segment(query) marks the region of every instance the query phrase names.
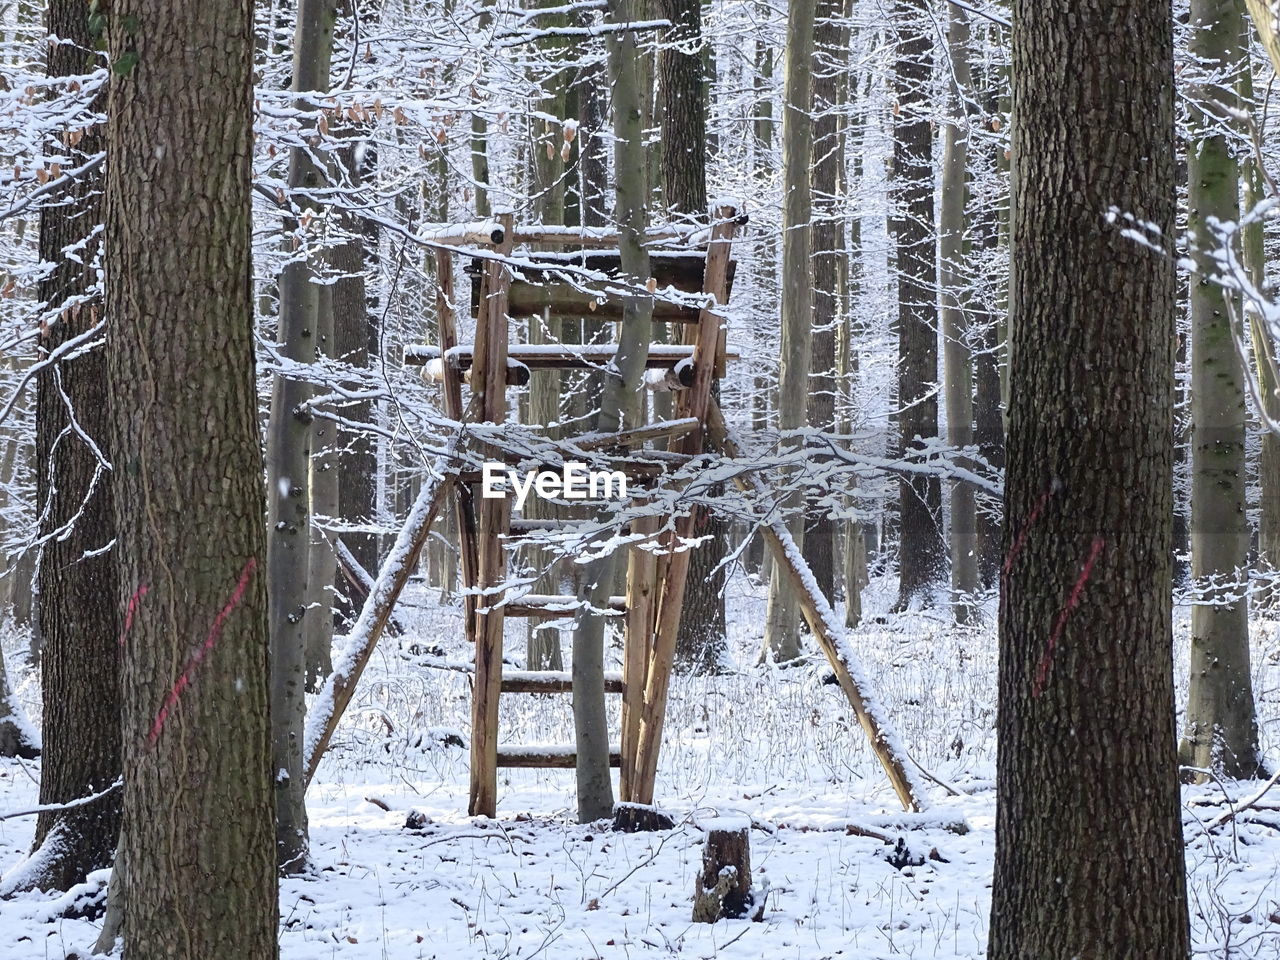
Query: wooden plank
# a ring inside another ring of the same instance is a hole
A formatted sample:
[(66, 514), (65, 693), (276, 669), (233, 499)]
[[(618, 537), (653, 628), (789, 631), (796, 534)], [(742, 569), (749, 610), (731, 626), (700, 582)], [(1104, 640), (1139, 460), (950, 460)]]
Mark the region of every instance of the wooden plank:
[[(623, 802), (630, 802), (634, 791), (638, 743), (651, 650), (655, 611), (658, 598), (657, 557), (650, 551), (633, 545), (628, 551), (626, 594), (627, 617), (624, 629), (624, 685), (621, 718), (621, 745), (620, 795)], [(634, 522), (637, 533), (653, 536), (658, 531), (658, 517), (643, 517)]]
[[(471, 488), (462, 482), (454, 484), (454, 508), (459, 540), (459, 559), (462, 582), (467, 588), (476, 585), (478, 574), (478, 550), (476, 542), (476, 519)], [(453, 255), (447, 250), (437, 248), (435, 252), (436, 274), (436, 299), (439, 341), (439, 348), (442, 354), (457, 346), (457, 330), (454, 306)], [(460, 422), (464, 417), (460, 376), (457, 371), (445, 371), (443, 375), (443, 392), (445, 411), (450, 418)], [(464, 626), (468, 641), (475, 644), (475, 622), (476, 597), (471, 594), (463, 594)]]
[[(691, 555), (689, 549), (671, 553), (668, 560), (655, 626), (638, 743), (632, 802), (652, 803), (672, 666)], [(676, 394), (678, 415), (705, 422), (715, 375), (715, 360), (723, 319), (718, 311), (728, 303), (728, 266), (734, 229), (734, 210), (726, 206), (717, 210), (711, 241), (708, 245), (704, 275), (704, 292), (711, 295), (701, 313), (699, 324), (689, 332), (693, 348), (693, 385), (686, 391)], [(667, 541), (669, 548), (694, 537), (697, 512), (691, 510), (676, 520), (675, 529)], [(704, 431), (699, 430), (686, 435), (678, 441), (680, 452), (695, 456), (703, 451)]]
[[(576, 749), (571, 746), (545, 745), (529, 745), (525, 746), (505, 746), (498, 749), (496, 756), (496, 766), (508, 768), (529, 768), (572, 769), (576, 768)], [(618, 749), (611, 747), (609, 757), (610, 767), (619, 767), (621, 763), (621, 755)]]
[[(915, 786), (907, 771), (906, 760), (885, 718), (875, 706), (872, 695), (863, 688), (859, 670), (839, 628), (834, 612), (820, 592), (815, 590), (812, 575), (787, 527), (782, 521), (775, 519), (762, 523), (761, 530), (777, 564), (794, 592), (805, 620), (824, 653), (905, 810), (918, 812), (922, 807), (922, 794)], [(713, 399), (708, 410), (708, 432), (712, 441), (727, 457), (738, 458), (741, 452), (729, 432), (721, 410)], [(735, 472), (735, 484), (745, 492), (763, 497), (768, 493), (757, 475)]]
[[(498, 714), (502, 667), (504, 610), (501, 605), (502, 591), (497, 589), (506, 577), (506, 555), (501, 542), (508, 530), (512, 501), (504, 498), (481, 498), (477, 511), (478, 586), (486, 593), (479, 599), (485, 606), (476, 610), (475, 653), (476, 673), (473, 698), (469, 813), (473, 816), (495, 816), (496, 812)], [(487, 283), (490, 293), (478, 322), (472, 388), (482, 421), (497, 424), (505, 422), (507, 409), (505, 382), (509, 329), (506, 305), (510, 274), (500, 260), (487, 262)], [(506, 257), (511, 251), (513, 216), (508, 212), (498, 218), (507, 239), (497, 250)]]
[[(532, 693), (539, 694), (572, 693), (572, 679), (569, 671), (516, 671), (506, 670), (503, 676), (501, 687), (502, 693)], [(618, 694), (624, 692), (624, 683), (622, 673), (605, 673), (605, 688), (607, 693)]]

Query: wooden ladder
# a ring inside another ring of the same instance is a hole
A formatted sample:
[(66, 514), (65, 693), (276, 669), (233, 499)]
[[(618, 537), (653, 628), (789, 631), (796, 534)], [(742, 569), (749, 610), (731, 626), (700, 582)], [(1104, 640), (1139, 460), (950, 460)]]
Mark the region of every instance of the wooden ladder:
[[(553, 617), (570, 615), (580, 607), (577, 597), (523, 596), (507, 602), (502, 586), (507, 577), (505, 544), (547, 521), (513, 521), (510, 500), (478, 497), (474, 476), (461, 475), (455, 484), (467, 637), (474, 645), (475, 669), (471, 743), (470, 814), (493, 816), (496, 812), (498, 767), (574, 767), (577, 753), (572, 746), (499, 745), (498, 705), (502, 693), (572, 692), (572, 682), (567, 672), (503, 671), (503, 627), (507, 617)], [(513, 278), (500, 259), (486, 260), (480, 280), (474, 344), (458, 343), (449, 250), (437, 251), (439, 346), (409, 351), (405, 360), (425, 365), (429, 378), (443, 382), (446, 415), (458, 421), (503, 424), (508, 413), (507, 387), (527, 383), (529, 369), (585, 369), (608, 362), (614, 354), (611, 346), (515, 345), (509, 343), (508, 309)], [(652, 798), (661, 725), (689, 559), (689, 551), (673, 552), (659, 562), (651, 551), (629, 550), (626, 597), (615, 597), (609, 606), (624, 622), (624, 673), (606, 677), (606, 691), (623, 696), (621, 742), (610, 750), (610, 763), (621, 769), (622, 798)], [(666, 310), (660, 319), (684, 323), (684, 343), (653, 345), (647, 366), (668, 371), (679, 419), (667, 424), (634, 428), (606, 441), (611, 448), (665, 440), (680, 462), (702, 451), (710, 391), (728, 356), (719, 312), (728, 299), (729, 259), (737, 213), (724, 207), (710, 230), (701, 285), (706, 304), (695, 317)], [(509, 214), (497, 218), (502, 239), (493, 249), (501, 258), (508, 257), (519, 236)], [(664, 540), (664, 548), (692, 535), (693, 517), (681, 518)], [(582, 242), (570, 233), (560, 240), (565, 246)], [(470, 405), (463, 407), (463, 384), (471, 389)], [(601, 438), (590, 436), (582, 443), (602, 447)], [(644, 520), (652, 534), (659, 521)]]

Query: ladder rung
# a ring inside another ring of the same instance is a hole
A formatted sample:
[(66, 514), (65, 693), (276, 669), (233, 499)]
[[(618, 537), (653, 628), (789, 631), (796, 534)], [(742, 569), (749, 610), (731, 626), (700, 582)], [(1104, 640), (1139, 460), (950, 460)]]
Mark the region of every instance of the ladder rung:
[[(529, 594), (504, 604), (502, 608), (507, 617), (542, 618), (560, 619), (573, 616), (580, 606), (579, 600), (573, 596), (562, 596)], [(601, 615), (616, 616), (626, 613), (625, 596), (612, 596), (609, 602), (609, 613)]]
[[(576, 747), (566, 745), (532, 745), (523, 745), (499, 747), (497, 751), (497, 767), (573, 769), (576, 765)], [(610, 745), (609, 760), (611, 767), (621, 767), (621, 751), (617, 745)]]
[[(501, 693), (572, 693), (572, 679), (569, 671), (504, 671), (501, 684)], [(621, 673), (613, 672), (605, 672), (605, 692), (612, 694), (619, 694), (623, 692), (623, 678)]]

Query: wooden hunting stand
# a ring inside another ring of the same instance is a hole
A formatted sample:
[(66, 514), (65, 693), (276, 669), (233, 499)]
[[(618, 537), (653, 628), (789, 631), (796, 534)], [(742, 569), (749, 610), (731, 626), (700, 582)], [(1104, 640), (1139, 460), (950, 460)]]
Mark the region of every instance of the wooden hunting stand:
[[(439, 344), (406, 350), (406, 363), (423, 365), (426, 378), (441, 382), (446, 416), (463, 424), (502, 424), (508, 416), (507, 387), (527, 383), (529, 369), (581, 369), (599, 366), (612, 358), (612, 347), (510, 344), (510, 320), (550, 313), (620, 321), (622, 306), (607, 284), (587, 289), (563, 279), (567, 270), (597, 277), (617, 266), (616, 249), (617, 233), (556, 227), (517, 229), (511, 215), (500, 215), (495, 224), (466, 226), (435, 236)], [(506, 596), (507, 553), (525, 535), (558, 522), (512, 517), (511, 499), (479, 497), (477, 475), (441, 458), (370, 593), (353, 634), (358, 649), (335, 668), (331, 712), (308, 737), (309, 771), (313, 770), (406, 581), (442, 501), (451, 498), (457, 517), (466, 635), (474, 645), (474, 692), (471, 741), (470, 814), (495, 816), (498, 767), (575, 767), (577, 748), (503, 745), (497, 743), (500, 694), (572, 692), (569, 673), (503, 670), (504, 620), (588, 615), (575, 596)], [(740, 219), (732, 207), (721, 207), (700, 241), (688, 229), (649, 233), (655, 245), (667, 243), (679, 250), (654, 249), (650, 288), (702, 295), (698, 307), (659, 296), (653, 320), (683, 327), (681, 343), (652, 345), (647, 366), (668, 371), (660, 378), (675, 397), (675, 419), (606, 436), (592, 434), (573, 442), (579, 447), (607, 451), (623, 472), (632, 458), (682, 463), (701, 454), (709, 441), (731, 456), (737, 449), (712, 394), (729, 356), (721, 311), (728, 302), (732, 277), (731, 244)], [(648, 534), (659, 550), (629, 546), (625, 596), (613, 598), (604, 614), (621, 617), (624, 630), (623, 674), (606, 677), (606, 691), (622, 696), (620, 739), (610, 750), (610, 763), (620, 768), (620, 794), (625, 802), (652, 803), (675, 648), (692, 551), (674, 548), (696, 536), (694, 511), (686, 509), (667, 524), (653, 516), (634, 523), (631, 534)], [(784, 524), (772, 521), (762, 530), (904, 807), (919, 810), (918, 795), (906, 771), (903, 754), (887, 732), (834, 617)], [(462, 252), (480, 265), (472, 299), (476, 312), (475, 343), (458, 343), (452, 257)], [(528, 244), (540, 252), (519, 255), (519, 277), (512, 274), (513, 251)], [(764, 492), (753, 479), (736, 480), (749, 495)], [(653, 482), (653, 473), (641, 470), (637, 482)]]

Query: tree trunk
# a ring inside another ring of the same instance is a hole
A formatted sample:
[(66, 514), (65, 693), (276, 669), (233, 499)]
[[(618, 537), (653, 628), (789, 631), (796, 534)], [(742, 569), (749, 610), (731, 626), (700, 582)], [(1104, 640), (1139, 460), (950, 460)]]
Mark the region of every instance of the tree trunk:
[[(702, 31), (702, 0), (659, 0), (660, 15), (673, 23), (659, 54), (659, 87), (661, 94), (662, 174), (665, 204), (674, 218), (704, 222), (708, 212), (706, 184), (707, 120), (707, 86), (705, 82)], [(677, 636), (675, 658), (680, 668), (694, 672), (715, 672), (721, 668), (726, 646), (724, 587), (729, 525), (721, 514), (695, 506), (698, 516), (694, 527), (698, 536), (708, 538), (692, 551), (682, 617)], [(707, 495), (713, 497), (723, 494), (723, 484), (708, 489)]]
[[(839, 293), (845, 229), (837, 195), (842, 177), (843, 152), (841, 148), (841, 84), (848, 67), (849, 39), (845, 0), (819, 0), (816, 7), (815, 48), (812, 87), (814, 122), (814, 138), (812, 167), (815, 220), (812, 230), (813, 292), (813, 327), (808, 408), (808, 426), (826, 433), (835, 430), (836, 368), (836, 333), (841, 315)], [(829, 601), (834, 600), (836, 529), (830, 507), (815, 503), (806, 511), (807, 521), (802, 551), (820, 590)]]
[[(1263, 577), (1253, 598), (1257, 609), (1273, 612), (1280, 599), (1280, 504), (1280, 436), (1263, 425), (1256, 471), (1259, 485), (1257, 570)], [(1273, 423), (1280, 422), (1280, 395), (1277, 391), (1275, 348), (1254, 308), (1246, 302), (1257, 379), (1258, 395), (1265, 418)], [(1260, 291), (1267, 290), (1264, 222), (1260, 218), (1241, 227), (1242, 262), (1254, 287)], [(1255, 209), (1264, 197), (1261, 173), (1253, 156), (1249, 155), (1241, 160), (1243, 212), (1247, 213)], [(1252, 62), (1243, 64), (1238, 76), (1238, 99), (1243, 105), (1252, 104), (1254, 97)], [(1247, 24), (1244, 29), (1246, 49), (1253, 33)]]
[(1223, 127), (1223, 111), (1236, 109), (1232, 87), (1220, 83), (1221, 71), (1238, 69), (1246, 56), (1242, 0), (1192, 0), (1192, 53), (1200, 69), (1211, 72), (1212, 79), (1196, 86), (1188, 162), (1189, 227), (1197, 273), (1191, 277), (1192, 369), (1192, 484), (1191, 533), (1192, 577), (1204, 601), (1192, 606), (1190, 683), (1180, 759), (1184, 765), (1214, 769), (1234, 778), (1250, 778), (1259, 772), (1258, 732), (1251, 681), (1247, 592), (1249, 535), (1246, 511), (1246, 409), (1242, 367), (1232, 319), (1241, 316), (1241, 297), (1224, 290), (1215, 279), (1218, 271), (1213, 255), (1219, 245), (1210, 223), (1239, 221), (1239, 170)]
[(0, 653), (0, 757), (19, 757), (31, 760), (40, 755), (40, 747), (35, 741), (20, 707), (13, 698), (8, 684), (3, 655)]
[[(896, 244), (898, 287), (898, 335), (899, 347), (897, 413), (899, 451), (904, 454), (938, 436), (937, 368), (938, 364), (937, 281), (934, 221), (933, 140), (927, 111), (933, 60), (929, 0), (896, 0), (897, 51), (894, 76), (895, 107), (892, 194), (892, 234)], [(924, 599), (928, 590), (938, 582), (946, 567), (946, 550), (942, 542), (941, 489), (938, 477), (906, 474), (900, 482), (899, 535), (899, 610)]]
[(1170, 5), (1124, 0), (1015, 0), (1013, 7), (1013, 185), (1011, 313), (1012, 357), (1005, 497), (1006, 534), (1000, 622), (996, 850), (989, 950), (990, 960), (1065, 960), (1082, 957), (1187, 958), (1189, 934), (1173, 715), (1170, 572), (1175, 264), (1121, 232), (1129, 215), (1171, 237), (1174, 228), (1173, 79)]
[[(272, 733), (276, 779), (277, 845), (280, 866), (287, 872), (301, 871), (307, 866), (308, 844), (301, 732), (305, 721), (305, 686), (308, 651), (314, 649), (313, 628), (321, 618), (319, 611), (308, 610), (312, 505), (310, 482), (313, 416), (307, 405), (315, 390), (302, 381), (277, 375), (274, 379), (266, 448), (268, 512), (268, 567), (271, 629)], [(287, 263), (280, 276), (279, 347), (282, 356), (301, 364), (314, 364), (319, 351), (320, 287), (315, 281), (316, 267), (308, 258)], [(299, 93), (329, 90), (335, 0), (300, 0), (295, 30), (292, 91)], [(305, 149), (294, 148), (290, 155), (288, 181), (290, 188), (314, 189), (324, 184), (324, 175)], [(294, 241), (290, 253), (299, 249), (298, 233), (306, 229), (300, 222), (286, 222), (286, 229)], [(312, 204), (299, 199), (299, 206), (308, 211)], [(311, 109), (300, 99), (298, 109)]]
[[(783, 129), (783, 241), (780, 364), (778, 383), (778, 430), (796, 430), (806, 425), (814, 308), (811, 224), (812, 206), (810, 175), (813, 152), (813, 125), (811, 117), (815, 0), (793, 0), (788, 13)], [(777, 662), (795, 661), (800, 655), (799, 629), (800, 611), (783, 572), (775, 563), (771, 576), (766, 621), (765, 652)], [(797, 545), (803, 548), (804, 524), (802, 517), (788, 524)], [(797, 513), (801, 505), (793, 495), (786, 504)]]
[[(589, 564), (578, 597), (590, 606), (581, 612), (573, 636), (572, 667), (579, 820), (584, 823), (611, 816), (613, 805), (603, 667), (604, 618), (588, 611), (606, 609), (617, 577), (619, 550)], [(642, 280), (650, 276), (649, 254), (642, 242), (646, 225), (647, 176), (642, 135), (643, 113), (636, 76), (641, 67), (635, 32), (622, 29), (609, 35), (610, 86), (613, 90), (616, 220), (620, 235), (621, 273)], [(615, 360), (606, 373), (596, 430), (608, 434), (636, 425), (641, 408), (640, 388), (651, 338), (652, 297), (631, 295), (625, 299)], [(631, 0), (609, 0), (608, 19), (615, 24), (626, 24), (636, 19)]]
[(115, 601), (125, 610), (136, 589), (147, 586), (123, 645), (123, 827), (119, 856), (129, 865), (115, 903), (123, 902), (126, 954), (133, 958), (272, 960), (277, 956), (277, 880), (272, 844), (272, 765), (268, 719), (268, 634), (262, 561), (265, 555), (263, 470), (256, 397), (251, 257), (252, 6), (244, 0), (212, 0), (195, 6), (170, 0), (123, 0), (110, 10), (111, 62), (105, 252), (110, 268), (106, 308), (119, 587)]
[[(955, 5), (950, 5), (948, 42), (953, 85), (949, 120), (944, 133), (942, 168), (942, 193), (939, 211), (939, 244), (942, 333), (944, 345), (945, 391), (948, 444), (956, 449), (967, 447), (973, 443), (973, 371), (968, 339), (968, 320), (966, 214), (969, 123), (967, 104), (973, 96), (970, 65), (968, 13)], [(952, 481), (950, 499), (950, 545), (952, 605), (956, 623), (969, 623), (975, 615), (973, 599), (978, 587), (975, 490), (967, 481)]]
[[(344, 223), (353, 238), (337, 246), (330, 252), (330, 261), (338, 276), (333, 293), (334, 329), (334, 356), (357, 369), (368, 369), (371, 350), (376, 353), (377, 343), (376, 316), (370, 308), (366, 280), (367, 262), (377, 257), (378, 229), (350, 218)], [(376, 519), (378, 470), (377, 441), (371, 433), (354, 431), (343, 438), (343, 453), (339, 460), (339, 514), (345, 525), (371, 526)], [(365, 570), (376, 571), (379, 565), (378, 536), (371, 532), (347, 532), (342, 535), (342, 541)], [(366, 144), (363, 159), (355, 145), (344, 151), (343, 164), (350, 183), (358, 186), (371, 163), (372, 144)], [(366, 399), (343, 408), (343, 417), (351, 422), (373, 424), (374, 404)], [(362, 232), (364, 240), (354, 238), (356, 232)]]
[[(38, 380), (36, 462), (42, 553), (35, 599), (42, 643), (43, 740), (46, 750), (41, 775), (40, 804), (60, 804), (102, 791), (121, 774), (118, 578), (115, 556), (103, 551), (116, 535), (111, 474), (97, 452), (110, 459), (106, 356), (100, 347), (43, 372)], [(56, 266), (42, 281), (38, 298), (57, 316), (45, 325), (41, 344), (44, 355), (95, 326), (102, 317), (101, 299), (84, 300), (96, 279), (104, 174), (96, 171), (78, 180), (70, 197), (41, 211), (40, 258)], [(40, 870), (27, 876), (30, 888), (67, 890), (92, 871), (109, 866), (120, 834), (120, 791), (116, 791), (94, 804), (39, 815), (32, 849)], [(48, 8), (48, 32), (67, 42), (49, 46), (49, 76), (83, 76), (97, 65), (83, 4), (77, 0), (55, 0)], [(92, 157), (105, 147), (105, 130), (94, 124), (76, 147), (81, 157)], [(71, 414), (88, 439), (79, 436), (71, 425)], [(78, 249), (74, 261), (62, 251)], [(106, 108), (104, 92), (96, 109)]]
[[(540, 54), (559, 68), (544, 81), (544, 95), (539, 103), (539, 113), (558, 119), (559, 123), (539, 117), (530, 117), (534, 205), (541, 223), (547, 225), (565, 224), (566, 186), (566, 152), (571, 154), (572, 145), (564, 136), (568, 94), (567, 65), (563, 62), (568, 46), (564, 38), (552, 35), (539, 40)], [(560, 420), (562, 376), (559, 370), (531, 371), (527, 400), (526, 423), (546, 425)], [(560, 630), (531, 618), (526, 625), (526, 668), (530, 670), (563, 670)], [(523, 559), (539, 576), (533, 592), (558, 595), (564, 565), (557, 561), (552, 551), (532, 545), (523, 551)], [(529, 318), (528, 340), (529, 344), (558, 342), (562, 325), (544, 312), (543, 316)], [(522, 516), (528, 519), (556, 519), (566, 513), (556, 505), (535, 497), (526, 501)], [(548, 28), (568, 25), (568, 14), (550, 12), (539, 19)], [(553, 0), (539, 0), (539, 6), (553, 6)]]
[[(332, 650), (334, 631), (334, 592), (337, 567), (331, 529), (339, 511), (339, 490), (337, 426), (331, 419), (313, 414), (308, 445), (310, 450), (308, 487), (311, 499), (310, 541), (307, 548), (307, 613), (305, 681), (307, 692), (318, 692), (332, 669)], [(315, 334), (317, 348), (316, 360), (334, 357), (334, 282), (318, 288)], [(332, 267), (332, 250), (323, 258)]]

